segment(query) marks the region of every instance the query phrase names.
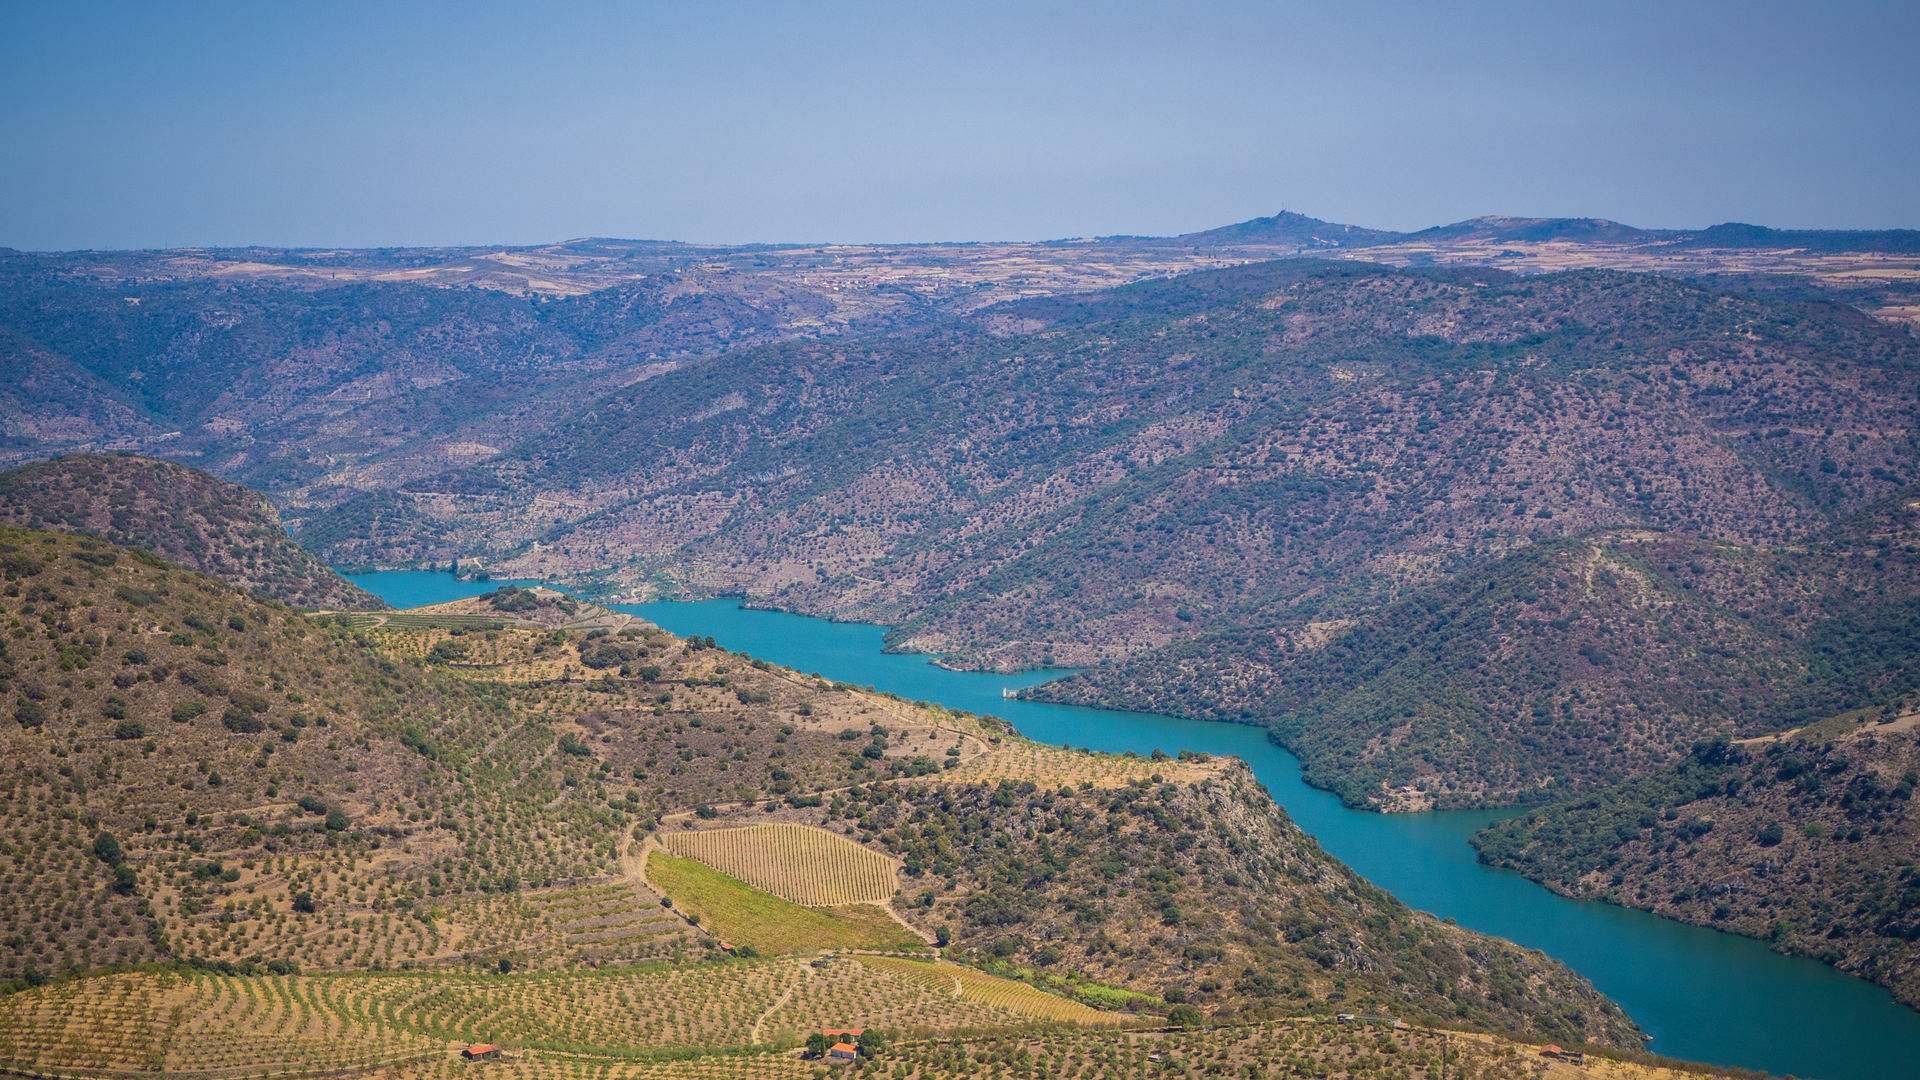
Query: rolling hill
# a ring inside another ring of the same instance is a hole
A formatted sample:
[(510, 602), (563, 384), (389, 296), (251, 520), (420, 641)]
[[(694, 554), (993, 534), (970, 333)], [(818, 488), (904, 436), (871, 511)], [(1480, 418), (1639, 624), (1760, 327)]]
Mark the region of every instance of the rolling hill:
[(367, 610), (387, 607), (384, 602), (351, 584), (290, 540), (274, 508), (256, 493), (186, 465), (123, 454), (69, 456), (0, 472), (0, 521), (18, 527), (88, 532), (120, 544), (139, 547), (182, 565), (222, 579), (239, 588), (297, 607)]

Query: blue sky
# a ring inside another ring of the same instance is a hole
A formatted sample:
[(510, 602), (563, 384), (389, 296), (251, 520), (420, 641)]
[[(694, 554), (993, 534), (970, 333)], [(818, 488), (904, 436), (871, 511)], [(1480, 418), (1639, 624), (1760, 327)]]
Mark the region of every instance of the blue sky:
[(1788, 227), (1920, 227), (1920, 4), (957, 4), (32, 3), (0, 0), (0, 245), (29, 249), (258, 244), (320, 246), (530, 242), (593, 235), (727, 242), (992, 240), (1186, 232), (1285, 209), (1365, 225), (1411, 229), (1481, 214), (1603, 216), (1647, 226), (1690, 227), (1734, 219)]

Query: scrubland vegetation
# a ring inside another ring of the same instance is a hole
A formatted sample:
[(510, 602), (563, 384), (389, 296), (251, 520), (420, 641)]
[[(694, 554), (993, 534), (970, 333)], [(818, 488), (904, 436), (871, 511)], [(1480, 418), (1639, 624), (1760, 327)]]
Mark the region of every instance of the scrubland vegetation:
[[(108, 377), (125, 392), (67, 395), (8, 447), (94, 430), (155, 445), (197, 454), (244, 433), (248, 450), (218, 459), (278, 493), (311, 547), (340, 564), (426, 564), (575, 581), (603, 597), (736, 594), (794, 610), (892, 623), (888, 644), (969, 667), (1087, 666), (1040, 696), (1265, 725), (1348, 803), (1388, 809), (1546, 803), (1480, 837), (1482, 855), (1556, 887), (1760, 935), (1913, 996), (1912, 733), (1892, 707), (1920, 684), (1914, 438), (1920, 355), (1910, 335), (1814, 296), (1606, 272), (1519, 278), (1489, 270), (1268, 263), (935, 319), (939, 304), (870, 303), (874, 334), (841, 334), (850, 310), (821, 291), (718, 278), (602, 281), (537, 311), (516, 297), (349, 284), (294, 296), (147, 276), (103, 292), (37, 277), (25, 257), (1, 261), (0, 319), (37, 363), (71, 354), (72, 387)], [(1549, 1067), (1514, 1035), (1600, 1049), (1639, 1045), (1631, 1020), (1554, 961), (1410, 910), (1318, 849), (1234, 760), (1093, 753), (1027, 742), (1000, 722), (794, 672), (551, 591), (511, 588), (415, 612), (386, 612), (292, 545), (258, 497), (187, 468), (123, 456), (80, 456), (0, 476), (0, 556), (0, 1068), (36, 1075), (446, 1075), (458, 1044), (499, 1041), (509, 1059), (483, 1068), (530, 1076), (824, 1076), (797, 1048), (821, 1028), (869, 1028), (858, 1071), (896, 1077), (1265, 1075), (1413, 1079), (1465, 1077), (1541, 1076)], [(267, 353), (327, 367), (324, 410), (246, 399)], [(190, 381), (150, 359), (199, 334), (216, 343)], [(459, 377), (459, 403), (432, 417), (406, 394)], [(1412, 1028), (1308, 1022), (1337, 1012), (1404, 1019)], [(415, 359), (343, 382), (370, 349)], [(1586, 1075), (1652, 1075), (1596, 1055)], [(703, 273), (680, 248), (654, 268)], [(1782, 740), (1754, 739), (1851, 709)]]
[(1223, 633), (1035, 690), (1034, 696), (1269, 725), (1276, 739), (1303, 758), (1310, 781), (1339, 792), (1350, 805), (1407, 809), (1547, 801), (1667, 765), (1702, 737), (1749, 737), (1804, 724), (1846, 709), (1886, 703), (1920, 684), (1920, 500), (1910, 491), (1883, 501), (1791, 547), (1753, 548), (1645, 532), (1609, 533), (1535, 545), (1312, 637), (1297, 628)]
[(1920, 718), (1909, 700), (1845, 715), (1775, 738), (1747, 741), (1703, 740), (1679, 763), (1580, 799), (1564, 801), (1484, 830), (1474, 840), (1483, 861), (1518, 871), (1564, 895), (1605, 900), (1765, 940), (1780, 951), (1809, 956), (1887, 986), (1904, 1003), (1920, 1006), (1920, 815), (1913, 803), (1920, 776)]
[(890, 624), (889, 645), (971, 668), (1084, 667), (1040, 697), (1267, 725), (1350, 805), (1400, 809), (1540, 803), (1670, 763), (1698, 737), (1757, 735), (1883, 699), (1913, 686), (1915, 576), (1908, 548), (1860, 521), (1911, 500), (1920, 394), (1920, 348), (1907, 330), (1804, 295), (1606, 272), (1514, 277), (1482, 269), (1418, 270), (1284, 261), (1222, 270), (1081, 296), (1032, 299), (953, 324), (745, 349), (619, 390), (503, 454), (328, 513), (328, 539), (339, 559), (479, 556), (491, 571), (573, 576), (605, 595), (740, 595), (786, 609)]

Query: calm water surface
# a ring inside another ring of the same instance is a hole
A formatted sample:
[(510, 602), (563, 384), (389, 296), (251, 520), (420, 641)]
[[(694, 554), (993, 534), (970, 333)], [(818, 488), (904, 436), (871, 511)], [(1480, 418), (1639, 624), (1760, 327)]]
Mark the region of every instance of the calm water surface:
[[(1814, 962), (1776, 955), (1757, 942), (1607, 905), (1565, 900), (1510, 873), (1479, 866), (1466, 838), (1498, 815), (1484, 810), (1386, 816), (1347, 810), (1333, 796), (1303, 784), (1297, 761), (1253, 727), (1008, 700), (1000, 694), (1057, 677), (1058, 672), (1004, 676), (946, 671), (920, 657), (883, 654), (881, 628), (741, 608), (734, 600), (622, 606), (677, 634), (711, 635), (724, 647), (834, 679), (1005, 718), (1031, 739), (1113, 752), (1188, 749), (1242, 757), (1297, 823), (1329, 851), (1414, 907), (1547, 952), (1579, 972), (1620, 1005), (1652, 1036), (1648, 1049), (1670, 1056), (1825, 1080), (1884, 1080), (1920, 1077), (1920, 1014), (1897, 1005), (1885, 991)], [(460, 582), (445, 574), (391, 572), (351, 577), (354, 582), (401, 607), (479, 594), (500, 584)]]

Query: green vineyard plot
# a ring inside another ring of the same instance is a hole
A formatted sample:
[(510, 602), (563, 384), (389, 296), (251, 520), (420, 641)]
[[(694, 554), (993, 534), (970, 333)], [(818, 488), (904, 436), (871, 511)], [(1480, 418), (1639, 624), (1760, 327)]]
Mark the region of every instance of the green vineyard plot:
[(769, 954), (836, 949), (884, 949), (925, 946), (923, 941), (871, 905), (847, 905), (831, 908), (815, 908), (798, 905), (721, 873), (697, 861), (654, 851), (646, 864), (649, 881), (673, 900), (677, 909), (699, 918), (702, 927), (729, 943)]
[(814, 906), (886, 902), (897, 891), (895, 861), (825, 829), (788, 823), (664, 834), (661, 845), (673, 855), (695, 859), (721, 872), (795, 904)]

